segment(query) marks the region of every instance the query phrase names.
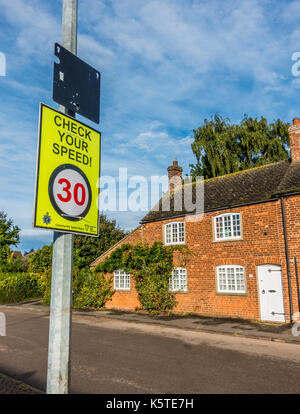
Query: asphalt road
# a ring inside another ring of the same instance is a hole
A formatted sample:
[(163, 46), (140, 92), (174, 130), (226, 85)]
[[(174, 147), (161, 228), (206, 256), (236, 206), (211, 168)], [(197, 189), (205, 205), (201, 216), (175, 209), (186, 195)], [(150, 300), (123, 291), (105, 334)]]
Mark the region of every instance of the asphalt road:
[[(281, 343), (184, 330), (171, 327), (132, 323), (100, 317), (73, 315), (72, 333), (71, 370), (71, 393), (124, 394), (154, 394), (247, 393), (265, 393), (269, 394), (292, 393), (300, 394), (300, 345)], [(1, 306), (0, 311), (5, 313), (7, 323), (6, 336), (0, 336), (0, 372), (18, 379), (41, 390), (46, 390), (47, 349), (49, 320), (47, 312), (38, 312)]]

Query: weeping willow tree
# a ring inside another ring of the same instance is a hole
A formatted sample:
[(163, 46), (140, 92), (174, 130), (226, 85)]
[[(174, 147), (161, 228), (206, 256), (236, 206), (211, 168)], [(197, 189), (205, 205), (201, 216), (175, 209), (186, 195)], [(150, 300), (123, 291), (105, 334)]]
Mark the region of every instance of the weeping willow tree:
[(289, 146), (288, 124), (278, 119), (272, 123), (268, 123), (262, 116), (260, 120), (249, 117), (245, 115), (240, 124), (232, 124), (229, 118), (224, 119), (216, 113), (211, 120), (205, 119), (203, 125), (193, 131), (194, 135), (194, 142), (191, 144), (192, 150), (196, 157), (196, 164), (190, 164), (190, 172), (193, 177), (198, 176), (203, 176), (209, 178), (223, 175), (242, 170), (290, 158), (289, 157), (288, 145)]

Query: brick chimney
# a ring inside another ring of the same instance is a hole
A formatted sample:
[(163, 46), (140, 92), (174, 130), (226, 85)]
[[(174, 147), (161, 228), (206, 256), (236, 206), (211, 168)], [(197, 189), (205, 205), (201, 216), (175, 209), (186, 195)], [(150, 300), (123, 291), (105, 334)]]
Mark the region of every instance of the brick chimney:
[(290, 146), (291, 156), (292, 162), (299, 161), (300, 161), (300, 119), (298, 118), (294, 118), (293, 121), (293, 125), (289, 127)]
[(173, 165), (168, 167), (168, 169), (169, 189), (170, 191), (174, 191), (175, 188), (182, 185), (182, 171), (183, 171), (182, 167), (178, 166), (178, 162), (175, 156), (173, 163)]

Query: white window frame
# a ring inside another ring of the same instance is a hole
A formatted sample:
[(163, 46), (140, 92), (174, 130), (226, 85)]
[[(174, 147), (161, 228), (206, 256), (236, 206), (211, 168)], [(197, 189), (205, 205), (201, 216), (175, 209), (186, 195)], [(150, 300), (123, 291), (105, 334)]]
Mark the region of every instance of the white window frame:
[[(114, 271), (114, 289), (116, 290), (129, 291), (130, 289), (130, 274), (125, 272), (121, 269)], [(121, 276), (123, 279), (123, 286), (125, 287), (120, 287), (121, 283), (120, 282)]]
[[(169, 280), (169, 290), (175, 292), (187, 292), (187, 273), (186, 268), (180, 267), (174, 267), (171, 278)], [(176, 280), (178, 277), (178, 283)], [(179, 285), (178, 287), (175, 285)], [(178, 272), (178, 274), (175, 273)]]
[[(184, 221), (176, 221), (174, 222), (170, 222), (165, 224), (164, 227), (164, 239), (165, 245), (185, 244), (185, 225)], [(183, 240), (180, 240), (179, 242), (179, 231), (180, 225), (182, 225), (183, 231)], [(171, 229), (171, 234), (170, 232), (171, 237), (171, 241), (168, 241), (168, 237), (167, 232), (168, 234), (168, 229)], [(173, 231), (176, 227), (176, 236), (178, 237), (174, 237), (174, 233)], [(177, 242), (173, 240), (177, 238)]]
[[(221, 265), (216, 268), (217, 282), (217, 289), (218, 293), (242, 294), (246, 294), (246, 280), (245, 267), (238, 265)], [(239, 282), (238, 284), (238, 276), (241, 276), (240, 269), (242, 269), (243, 283)], [(229, 269), (234, 271), (229, 275)], [(230, 284), (235, 286), (235, 289), (231, 288)], [(229, 276), (233, 276), (230, 282)], [(224, 275), (225, 277), (225, 283), (224, 282)], [(223, 277), (223, 280), (220, 278)], [(240, 285), (240, 288), (237, 286)], [(225, 271), (224, 273), (223, 268)]]
[[(232, 212), (234, 213), (225, 213), (214, 217), (214, 236), (216, 241), (233, 240), (237, 240), (242, 239), (242, 217), (241, 213), (237, 212)], [(239, 216), (239, 235), (233, 235), (234, 231), (233, 216)], [(230, 236), (226, 236), (224, 235), (225, 231), (225, 226), (224, 221), (225, 223), (225, 218), (227, 218), (230, 217), (230, 228), (231, 234)], [(222, 220), (223, 233), (223, 237), (218, 236), (217, 233), (217, 222), (218, 218)]]

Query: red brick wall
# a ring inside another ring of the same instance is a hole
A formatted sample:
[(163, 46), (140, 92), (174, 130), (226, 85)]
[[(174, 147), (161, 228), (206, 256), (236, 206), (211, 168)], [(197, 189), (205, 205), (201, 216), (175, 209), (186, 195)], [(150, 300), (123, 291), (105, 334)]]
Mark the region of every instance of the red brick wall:
[[(189, 258), (186, 266), (188, 285), (188, 293), (181, 293), (176, 295), (178, 303), (174, 311), (196, 313), (213, 316), (224, 316), (259, 319), (258, 295), (257, 290), (256, 268), (257, 264), (269, 263), (282, 265), (283, 263), (277, 229), (278, 202), (273, 202), (204, 214), (202, 221), (196, 222), (185, 221), (186, 245), (196, 253)], [(245, 267), (246, 281), (246, 295), (230, 294), (218, 294), (216, 290), (216, 267), (225, 264), (241, 265)], [(215, 242), (213, 232), (213, 217), (228, 212), (242, 212), (241, 218), (243, 235), (242, 240)], [(161, 222), (147, 224), (143, 226), (144, 239), (148, 241), (152, 240), (163, 241), (162, 226)], [(248, 274), (254, 275), (251, 279)], [(182, 221), (179, 217), (176, 221)]]
[[(146, 242), (151, 245), (154, 241), (164, 242), (164, 224), (173, 221), (185, 221), (186, 244), (195, 254), (189, 257), (186, 265), (188, 292), (175, 295), (178, 303), (174, 311), (182, 313), (195, 313), (203, 315), (245, 318), (260, 320), (257, 272), (257, 266), (263, 264), (281, 265), (283, 284), (285, 311), (289, 313), (289, 302), (284, 240), (280, 199), (271, 202), (207, 213), (203, 217), (202, 221), (190, 221), (190, 217), (143, 224), (122, 242), (135, 244), (139, 241)], [(293, 257), (297, 256), (300, 267), (300, 196), (285, 197), (285, 205), (292, 280), (293, 304), (294, 312), (298, 311), (297, 297)], [(246, 287), (246, 294), (218, 294), (216, 287), (216, 267), (224, 264), (241, 265), (245, 267)], [(233, 241), (214, 241), (213, 228), (213, 217), (228, 212), (241, 212), (242, 239)], [(132, 277), (131, 282), (132, 288), (130, 292), (123, 292), (117, 291), (107, 306), (132, 310), (140, 306)], [(180, 266), (179, 258), (175, 256), (175, 266)], [(104, 260), (104, 255), (100, 260)]]
[[(137, 307), (141, 307), (135, 287), (135, 280), (131, 275), (130, 282), (130, 291), (120, 291), (116, 290), (111, 300), (106, 303), (106, 308), (111, 308), (129, 310), (133, 310)], [(140, 226), (114, 246), (113, 248), (109, 250), (97, 260), (93, 263), (91, 267), (93, 268), (106, 259), (107, 256), (115, 249), (122, 246), (124, 244), (136, 244), (142, 241), (142, 230), (141, 226)], [(106, 276), (113, 276), (113, 274), (110, 274)], [(112, 282), (112, 288), (113, 286), (113, 280)]]
[[(286, 228), (288, 243), (290, 270), (291, 285), (292, 297), (293, 313), (300, 312), (297, 295), (296, 273), (295, 269), (294, 258), (297, 258), (299, 284), (300, 282), (300, 202), (299, 200), (300, 196), (292, 196), (284, 198), (284, 204), (286, 219)], [(286, 264), (285, 266), (285, 278), (284, 276), (286, 302), (288, 302), (288, 286), (286, 274)], [(286, 311), (289, 309), (288, 304), (286, 306)], [(284, 246), (282, 243), (282, 249), (284, 253)]]

